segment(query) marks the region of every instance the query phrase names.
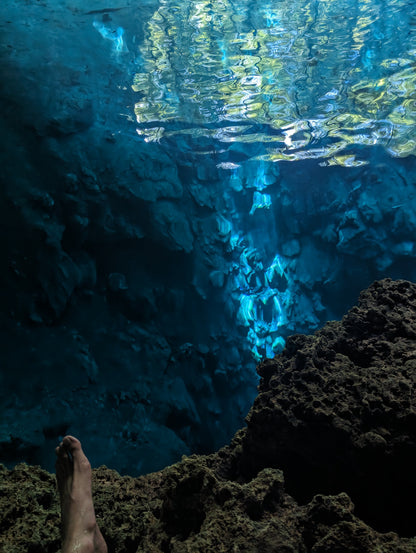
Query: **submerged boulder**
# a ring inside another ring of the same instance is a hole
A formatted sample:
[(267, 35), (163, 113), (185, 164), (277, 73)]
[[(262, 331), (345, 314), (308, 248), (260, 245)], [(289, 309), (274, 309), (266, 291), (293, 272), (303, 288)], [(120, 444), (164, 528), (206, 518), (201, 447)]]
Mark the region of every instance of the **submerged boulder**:
[(179, 209), (174, 203), (167, 201), (160, 201), (152, 206), (152, 223), (155, 239), (167, 246), (170, 250), (177, 251), (183, 251), (187, 253), (192, 252), (194, 238), (189, 224), (184, 212)]

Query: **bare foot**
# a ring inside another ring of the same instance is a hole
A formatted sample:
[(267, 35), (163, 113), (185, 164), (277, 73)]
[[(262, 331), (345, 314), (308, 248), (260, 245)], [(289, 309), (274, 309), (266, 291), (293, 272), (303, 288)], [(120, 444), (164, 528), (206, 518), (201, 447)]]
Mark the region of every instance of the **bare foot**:
[(60, 495), (63, 532), (63, 540), (62, 553), (107, 553), (107, 546), (96, 522), (95, 514), (92, 497), (91, 483), (92, 479), (91, 466), (81, 447), (80, 441), (71, 436), (66, 436), (55, 450), (57, 456), (56, 471), (58, 490)]

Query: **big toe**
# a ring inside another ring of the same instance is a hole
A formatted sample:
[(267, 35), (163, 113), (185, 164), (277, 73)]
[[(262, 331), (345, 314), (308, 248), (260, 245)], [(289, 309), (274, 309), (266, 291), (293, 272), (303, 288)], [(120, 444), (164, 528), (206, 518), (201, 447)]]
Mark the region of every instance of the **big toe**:
[(70, 454), (73, 460), (75, 468), (80, 470), (84, 469), (90, 470), (90, 464), (85, 454), (82, 449), (81, 442), (77, 438), (68, 435), (62, 440), (63, 446)]
[(78, 439), (70, 435), (66, 435), (63, 439), (61, 443), (63, 447), (70, 451), (72, 454), (72, 451), (78, 450), (82, 450), (81, 443)]

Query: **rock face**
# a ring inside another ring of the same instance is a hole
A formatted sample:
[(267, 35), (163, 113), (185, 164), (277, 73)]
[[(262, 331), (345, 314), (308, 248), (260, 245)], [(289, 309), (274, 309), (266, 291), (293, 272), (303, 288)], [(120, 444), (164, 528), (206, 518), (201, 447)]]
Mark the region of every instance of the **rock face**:
[[(287, 32), (278, 35), (263, 3), (217, 2), (200, 26), (201, 3), (148, 0), (92, 0), (1, 0), (0, 100), (0, 369), (0, 460), (12, 466), (21, 460), (53, 470), (49, 452), (64, 433), (76, 434), (93, 456), (92, 463), (109, 465), (124, 474), (137, 475), (163, 468), (190, 453), (210, 453), (227, 444), (241, 424), (256, 394), (255, 362), (282, 350), (286, 337), (294, 332), (311, 333), (326, 320), (339, 318), (371, 281), (388, 276), (416, 281), (416, 217), (413, 85), (402, 87), (412, 77), (413, 44), (375, 39), (399, 27), (413, 41), (413, 18), (404, 1), (384, 10), (388, 17), (370, 17), (363, 36), (362, 56), (336, 56), (337, 69), (328, 63), (334, 52), (351, 50), (346, 36), (358, 36), (354, 27), (373, 2), (348, 6), (352, 16), (345, 22), (343, 2), (331, 2), (315, 30), (285, 9), (280, 23)], [(309, 58), (302, 36), (321, 44), (321, 29), (328, 28), (334, 41)], [(381, 121), (361, 119), (362, 96), (366, 105), (380, 104)], [(287, 37), (301, 42), (288, 50)]]
[[(180, 463), (140, 478), (122, 477), (104, 466), (94, 471), (94, 494), (97, 516), (111, 552), (138, 553), (216, 553), (220, 552), (311, 553), (416, 553), (416, 524), (414, 515), (416, 444), (416, 356), (416, 285), (406, 281), (385, 280), (375, 283), (360, 296), (359, 303), (339, 322), (330, 322), (312, 336), (296, 335), (290, 338), (282, 354), (257, 367), (261, 378), (259, 393), (247, 418), (248, 427), (238, 431), (230, 445), (211, 455), (184, 457)], [(59, 549), (59, 516), (54, 477), (39, 468), (21, 464), (11, 471), (3, 468), (0, 473), (0, 550), (5, 553), (42, 551), (52, 553)]]
[(416, 427), (415, 393), (416, 371), (416, 286), (405, 281), (385, 281), (375, 283), (360, 296), (359, 303), (339, 322), (331, 322), (313, 336), (294, 335), (290, 338), (282, 355), (261, 364), (257, 370), (262, 377), (257, 398), (247, 420), (248, 425), (239, 470), (249, 478), (265, 467), (278, 467), (284, 470), (288, 490), (297, 500), (306, 501), (318, 492), (331, 493), (345, 491), (350, 495), (360, 516), (382, 530), (392, 527), (405, 533), (416, 531), (415, 517), (407, 509), (416, 493), (416, 449), (415, 445)]

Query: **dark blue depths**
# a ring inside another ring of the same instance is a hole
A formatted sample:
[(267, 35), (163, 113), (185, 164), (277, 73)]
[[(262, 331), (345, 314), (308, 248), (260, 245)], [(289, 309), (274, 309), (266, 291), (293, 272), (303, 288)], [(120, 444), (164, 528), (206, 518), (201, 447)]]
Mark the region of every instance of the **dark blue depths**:
[(211, 451), (226, 443), (242, 423), (256, 392), (255, 362), (280, 352), (291, 332), (311, 332), (328, 319), (339, 318), (371, 281), (384, 276), (416, 280), (415, 117), (415, 71), (414, 8), (410, 2), (354, 3), (325, 3), (245, 2), (156, 2), (114, 4), (111, 10), (94, 2), (90, 11), (81, 3), (28, 3), (6, 0), (0, 9), (3, 40), (0, 98), (2, 111), (0, 276), (1, 322), (0, 460), (12, 464), (22, 459), (52, 469), (54, 443), (67, 432), (82, 437), (94, 465), (104, 463), (131, 475), (158, 469), (187, 453)]

